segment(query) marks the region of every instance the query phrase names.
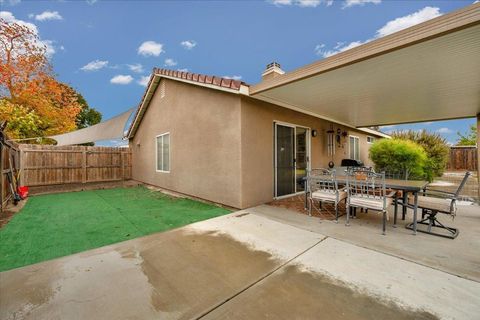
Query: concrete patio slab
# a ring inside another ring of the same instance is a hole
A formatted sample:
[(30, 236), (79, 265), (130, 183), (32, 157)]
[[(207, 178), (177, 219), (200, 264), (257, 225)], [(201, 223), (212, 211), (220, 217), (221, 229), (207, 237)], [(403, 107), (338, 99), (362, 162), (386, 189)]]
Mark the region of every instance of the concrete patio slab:
[(258, 216), (246, 214), (231, 214), (168, 232), (153, 235), (22, 268), (0, 273), (0, 319), (7, 319), (189, 319), (201, 315), (263, 277), (323, 239), (321, 235), (305, 231)]
[[(320, 313), (328, 319), (372, 319), (403, 318), (428, 319), (437, 317), (443, 319), (471, 319), (480, 314), (479, 296), (480, 292), (480, 283), (468, 280), (397, 258), (329, 238), (292, 261), (270, 277), (266, 278), (244, 293), (218, 308), (207, 317), (212, 319), (231, 318), (249, 319), (260, 313), (276, 319), (308, 318), (313, 319)], [(350, 296), (362, 297), (359, 299), (346, 299)], [(379, 302), (383, 302), (384, 308), (378, 308)], [(277, 294), (266, 294), (272, 290)]]
[(409, 210), (405, 222), (399, 218), (396, 229), (393, 225), (393, 209), (390, 210), (390, 219), (387, 223), (387, 233), (384, 237), (381, 233), (381, 216), (374, 212), (364, 213), (357, 212), (358, 218), (350, 220), (350, 227), (345, 227), (345, 216), (341, 217), (338, 224), (332, 221), (323, 220), (286, 209), (265, 205), (249, 209), (253, 213), (299, 228), (320, 234), (359, 246), (404, 259), (468, 279), (480, 282), (480, 207), (475, 205), (459, 206), (457, 215), (454, 220), (445, 215), (440, 218), (446, 225), (459, 228), (460, 232), (459, 236), (453, 240), (421, 233), (414, 236), (411, 231), (404, 227), (407, 223), (412, 221), (412, 214)]
[[(472, 319), (480, 313), (480, 283), (375, 249), (369, 249), (363, 244), (364, 238), (341, 240), (331, 238), (319, 232), (316, 226), (322, 224), (317, 220), (302, 220), (297, 217), (310, 218), (289, 211), (269, 212), (269, 208), (261, 206), (200, 222), (178, 229), (128, 241), (66, 257), (0, 273), (0, 319), (209, 319), (246, 319), (263, 318), (286, 319), (317, 319), (321, 316), (330, 319)], [(399, 240), (390, 234), (386, 236), (377, 235), (382, 239)], [(338, 229), (346, 229), (343, 225), (329, 224)], [(378, 237), (369, 228), (369, 238)], [(350, 232), (362, 231), (357, 227), (352, 227)], [(360, 245), (351, 244), (352, 240), (359, 241)]]

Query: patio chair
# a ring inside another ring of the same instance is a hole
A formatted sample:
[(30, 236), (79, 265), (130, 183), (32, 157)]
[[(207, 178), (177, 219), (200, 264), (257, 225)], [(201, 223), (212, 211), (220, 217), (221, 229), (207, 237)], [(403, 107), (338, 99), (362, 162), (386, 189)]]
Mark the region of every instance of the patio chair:
[(376, 173), (372, 170), (368, 168), (352, 168), (347, 171), (347, 213), (346, 226), (349, 226), (350, 214), (350, 208), (358, 208), (375, 211), (383, 214), (382, 233), (385, 236), (386, 228), (386, 222), (388, 218), (388, 208), (392, 203), (395, 191), (387, 190), (385, 182), (385, 173)]
[[(459, 229), (446, 226), (439, 221), (437, 217), (438, 213), (448, 214), (451, 215), (452, 219), (455, 217), (457, 209), (456, 204), (459, 198), (460, 193), (466, 183), (468, 178), (472, 173), (467, 172), (455, 192), (449, 192), (431, 189), (427, 186), (422, 194), (418, 196), (418, 208), (422, 208), (422, 220), (416, 223), (428, 226), (426, 230), (417, 229), (417, 231), (447, 238), (454, 239), (459, 235)], [(442, 233), (433, 231), (435, 228), (445, 230), (447, 233)], [(414, 199), (410, 196), (408, 199), (409, 204), (413, 206)], [(413, 229), (413, 223), (408, 223), (405, 228)]]
[[(309, 202), (309, 214), (311, 217), (312, 207), (320, 211), (322, 207), (322, 203), (324, 202), (333, 204), (335, 208), (335, 222), (338, 223), (339, 212), (338, 207), (339, 203), (347, 198), (347, 192), (343, 189), (339, 189), (337, 180), (336, 179), (336, 170), (320, 169), (312, 169), (308, 177), (308, 184), (309, 194), (308, 198)], [(319, 209), (315, 208), (315, 201), (319, 201)]]

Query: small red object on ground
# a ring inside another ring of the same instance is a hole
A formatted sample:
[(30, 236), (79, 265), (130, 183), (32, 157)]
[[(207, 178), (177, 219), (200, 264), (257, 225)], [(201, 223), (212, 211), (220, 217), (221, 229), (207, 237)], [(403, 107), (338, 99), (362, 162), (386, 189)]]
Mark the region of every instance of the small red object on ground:
[(19, 195), (22, 199), (24, 199), (28, 197), (29, 190), (28, 186), (19, 186), (17, 191)]

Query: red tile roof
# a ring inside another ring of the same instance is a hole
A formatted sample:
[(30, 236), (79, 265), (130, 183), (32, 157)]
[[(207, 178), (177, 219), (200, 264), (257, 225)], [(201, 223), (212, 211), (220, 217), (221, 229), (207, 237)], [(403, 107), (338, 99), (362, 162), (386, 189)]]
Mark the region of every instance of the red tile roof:
[(159, 75), (163, 75), (195, 82), (210, 84), (221, 87), (225, 88), (229, 88), (235, 90), (240, 90), (241, 85), (248, 86), (245, 82), (237, 80), (229, 79), (224, 77), (220, 77), (186, 72), (172, 70), (159, 68), (154, 68), (152, 73)]

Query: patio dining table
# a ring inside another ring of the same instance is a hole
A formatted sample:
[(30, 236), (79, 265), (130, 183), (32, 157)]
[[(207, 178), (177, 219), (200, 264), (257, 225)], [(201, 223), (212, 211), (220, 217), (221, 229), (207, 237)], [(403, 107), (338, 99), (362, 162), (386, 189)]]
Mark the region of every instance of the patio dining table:
[[(402, 210), (402, 219), (405, 219), (406, 209), (411, 207), (413, 210), (413, 234), (416, 235), (417, 231), (417, 222), (418, 200), (418, 193), (424, 190), (424, 188), (428, 185), (427, 181), (410, 180), (392, 179), (385, 179), (385, 184), (386, 188), (394, 190), (401, 191), (403, 196), (401, 200)], [(336, 178), (339, 184), (346, 185), (347, 176), (343, 175), (337, 175)], [(408, 204), (408, 194), (410, 193), (414, 196), (414, 200), (413, 206)], [(394, 218), (394, 227), (396, 227), (397, 217), (397, 207), (395, 207)], [(308, 188), (305, 188), (305, 206), (307, 206)], [(398, 198), (397, 201), (398, 204)]]

